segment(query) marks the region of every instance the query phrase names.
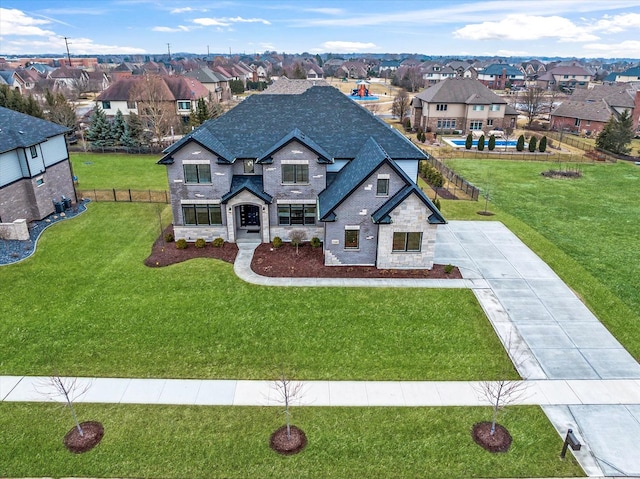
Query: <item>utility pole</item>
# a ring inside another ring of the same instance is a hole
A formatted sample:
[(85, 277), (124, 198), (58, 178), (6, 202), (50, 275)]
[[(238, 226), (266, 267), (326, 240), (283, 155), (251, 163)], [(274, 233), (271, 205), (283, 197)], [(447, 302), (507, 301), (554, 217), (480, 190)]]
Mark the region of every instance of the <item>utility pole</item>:
[(171, 62), (171, 54), (170, 47), (170, 43), (167, 43), (168, 51), (169, 62), (170, 60)]
[(70, 58), (68, 38), (66, 37), (64, 37), (67, 53), (68, 60), (69, 64), (69, 68), (71, 68), (71, 58)]

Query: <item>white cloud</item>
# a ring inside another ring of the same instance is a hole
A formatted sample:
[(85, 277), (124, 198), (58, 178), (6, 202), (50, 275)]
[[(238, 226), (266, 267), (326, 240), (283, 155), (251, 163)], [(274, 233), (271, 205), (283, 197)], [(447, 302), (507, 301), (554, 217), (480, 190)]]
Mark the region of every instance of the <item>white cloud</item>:
[(191, 30), (191, 28), (187, 26), (183, 26), (181, 25), (177, 27), (171, 27), (157, 26), (152, 28), (151, 30), (153, 31), (170, 33), (181, 32), (187, 32)]
[(195, 11), (193, 8), (189, 7), (186, 7), (182, 8), (176, 8), (171, 10), (170, 13), (172, 14), (176, 14), (190, 12)]
[(227, 27), (233, 24), (238, 23), (261, 23), (265, 25), (269, 25), (271, 24), (268, 20), (257, 18), (230, 17), (214, 18), (208, 18), (197, 18), (192, 21), (198, 25), (207, 26), (216, 26)]
[(453, 32), (454, 37), (462, 39), (479, 40), (498, 40), (523, 41), (536, 40), (544, 38), (555, 38), (562, 41), (575, 41), (580, 42), (598, 40), (597, 36), (589, 32), (587, 28), (578, 26), (568, 19), (557, 16), (530, 16), (522, 14), (512, 14), (499, 21), (467, 25)]
[(17, 9), (10, 9), (0, 8), (0, 30), (4, 35), (19, 36), (43, 36), (54, 35), (53, 31), (41, 29), (38, 25), (46, 25), (52, 23), (48, 20), (28, 17), (25, 13)]
[(338, 8), (308, 8), (303, 10), (307, 12), (317, 13), (335, 16), (342, 15), (346, 12), (342, 9)]
[(619, 57), (624, 57), (637, 58), (640, 51), (640, 41), (636, 40), (628, 40), (615, 44), (610, 44), (598, 43), (586, 44), (582, 47), (587, 51), (589, 51), (594, 55), (598, 56), (602, 55), (608, 58)]
[(627, 13), (613, 16), (606, 15), (600, 20), (593, 24), (591, 28), (597, 31), (602, 31), (606, 33), (618, 33), (627, 30), (635, 30), (637, 33), (640, 28), (640, 13)]
[[(65, 40), (61, 37), (53, 36), (45, 40), (15, 40), (8, 42), (3, 42), (3, 53), (20, 55), (29, 52), (33, 53), (42, 52), (49, 53), (66, 52)], [(142, 54), (147, 52), (143, 49), (134, 47), (111, 45), (95, 44), (91, 39), (74, 37), (69, 45), (72, 55), (109, 54)]]
[(357, 42), (339, 41), (328, 41), (323, 43), (324, 51), (330, 52), (341, 53), (352, 53), (364, 51), (373, 51), (377, 48), (376, 44), (372, 43)]

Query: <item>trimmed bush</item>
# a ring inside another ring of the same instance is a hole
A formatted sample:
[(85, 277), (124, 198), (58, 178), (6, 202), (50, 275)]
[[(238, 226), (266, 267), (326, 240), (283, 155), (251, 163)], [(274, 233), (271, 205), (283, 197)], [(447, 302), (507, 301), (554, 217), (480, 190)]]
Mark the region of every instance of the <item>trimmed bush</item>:
[(187, 243), (186, 239), (179, 239), (175, 242), (177, 250), (178, 249), (186, 249), (187, 247)]
[(171, 233), (166, 233), (164, 236), (164, 241), (167, 243), (173, 242), (175, 239), (173, 234)]
[(454, 268), (454, 266), (450, 264), (448, 264), (444, 266), (444, 270), (445, 274), (451, 274)]
[(213, 246), (218, 248), (223, 246), (224, 244), (224, 239), (220, 237), (213, 239), (212, 244)]
[(466, 138), (465, 143), (465, 149), (469, 150), (472, 148), (473, 138), (472, 134), (470, 133), (469, 133)]
[(313, 237), (310, 241), (310, 245), (314, 248), (320, 247), (322, 243), (321, 240), (317, 237)]
[(524, 149), (525, 138), (523, 134), (522, 134), (518, 137), (517, 141), (516, 148), (517, 151), (522, 152)]
[(438, 198), (435, 198), (433, 201), (433, 203), (439, 211), (440, 209), (441, 211), (441, 206), (440, 202)]
[(204, 248), (206, 245), (206, 241), (202, 238), (198, 238), (195, 242), (195, 247), (198, 248)]
[(545, 136), (543, 136), (540, 140), (538, 148), (541, 153), (545, 152), (546, 151), (547, 143), (547, 137)]
[(493, 151), (495, 149), (496, 143), (496, 139), (494, 134), (490, 135), (488, 142), (488, 149), (489, 151)]
[(478, 141), (477, 147), (478, 151), (483, 151), (485, 146), (485, 136), (483, 135), (481, 135)]
[(537, 145), (537, 138), (536, 136), (532, 136), (529, 141), (528, 148), (529, 152), (535, 152)]
[(277, 236), (273, 238), (272, 242), (272, 246), (276, 249), (281, 247), (283, 242), (281, 238)]

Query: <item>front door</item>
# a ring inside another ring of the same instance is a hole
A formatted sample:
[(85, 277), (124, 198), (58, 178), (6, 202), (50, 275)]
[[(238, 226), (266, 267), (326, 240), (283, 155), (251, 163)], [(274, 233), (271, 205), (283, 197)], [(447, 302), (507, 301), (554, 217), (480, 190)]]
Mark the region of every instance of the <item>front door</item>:
[(253, 205), (240, 205), (240, 227), (260, 227), (260, 207)]

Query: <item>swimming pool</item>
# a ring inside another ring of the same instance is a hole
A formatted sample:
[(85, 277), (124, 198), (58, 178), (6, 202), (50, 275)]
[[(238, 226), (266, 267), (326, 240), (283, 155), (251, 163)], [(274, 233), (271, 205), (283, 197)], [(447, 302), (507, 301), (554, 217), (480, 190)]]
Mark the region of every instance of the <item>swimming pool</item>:
[[(510, 140), (496, 139), (495, 144), (496, 147), (500, 147), (515, 148), (517, 144), (517, 140)], [(446, 138), (444, 141), (454, 147), (465, 147), (466, 139), (450, 139)], [(474, 139), (472, 142), (472, 147), (476, 148), (478, 144), (478, 140)], [(489, 146), (488, 145), (488, 138), (485, 139), (485, 147)], [(525, 143), (525, 147), (527, 146)]]
[(355, 101), (372, 101), (379, 100), (379, 97), (370, 95), (368, 96), (362, 96), (364, 97), (350, 95), (349, 98), (350, 98)]

